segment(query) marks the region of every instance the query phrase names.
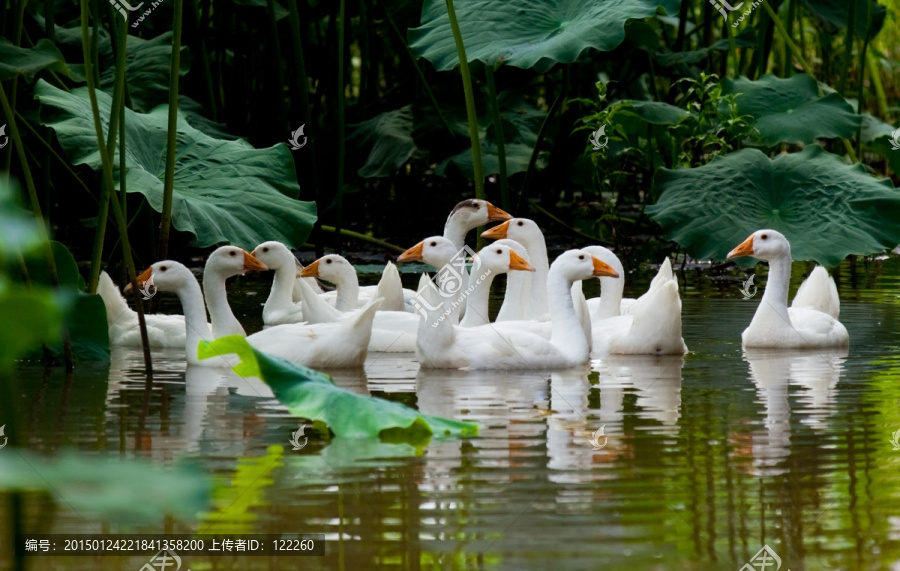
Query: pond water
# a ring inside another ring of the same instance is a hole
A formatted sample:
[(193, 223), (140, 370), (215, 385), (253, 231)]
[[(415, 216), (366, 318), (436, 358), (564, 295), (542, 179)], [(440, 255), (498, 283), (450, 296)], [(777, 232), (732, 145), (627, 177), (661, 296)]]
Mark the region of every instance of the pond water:
[[(900, 258), (882, 261), (842, 265), (837, 274), (842, 299), (841, 318), (852, 336), (849, 352), (743, 353), (739, 339), (760, 299), (741, 300), (738, 274), (719, 279), (698, 271), (682, 274), (684, 336), (691, 353), (683, 358), (616, 358), (593, 361), (590, 372), (420, 371), (410, 354), (370, 354), (364, 371), (335, 373), (335, 382), (348, 390), (398, 401), (427, 413), (480, 422), (482, 429), (475, 438), (434, 440), (422, 448), (363, 440), (328, 439), (309, 429), (307, 446), (293, 451), (288, 439), (301, 424), (259, 386), (244, 385), (232, 392), (216, 387), (227, 376), (237, 386), (241, 380), (227, 371), (185, 370), (182, 351), (155, 352), (156, 381), (149, 387), (142, 376), (140, 352), (117, 350), (109, 367), (81, 366), (73, 375), (22, 366), (12, 380), (28, 447), (47, 455), (69, 447), (88, 454), (148, 458), (166, 467), (188, 456), (201, 464), (217, 483), (212, 511), (193, 521), (168, 521), (133, 527), (101, 527), (58, 502), (51, 519), (33, 497), (24, 506), (26, 529), (46, 533), (146, 532), (259, 533), (325, 533), (327, 544), (323, 558), (187, 558), (183, 568), (200, 569), (647, 569), (740, 569), (766, 544), (781, 558), (781, 569), (900, 569), (900, 450), (892, 450), (891, 435), (900, 428)], [(29, 569), (139, 570), (146, 559), (109, 557), (32, 558)], [(252, 332), (259, 327), (259, 307), (267, 292), (266, 277), (240, 279), (229, 287), (232, 304)], [(652, 273), (649, 269), (633, 275), (625, 295), (640, 294)], [(591, 435), (603, 426), (603, 448), (594, 451)], [(795, 263), (794, 289), (809, 268)], [(5, 517), (0, 532), (4, 538), (10, 529)]]

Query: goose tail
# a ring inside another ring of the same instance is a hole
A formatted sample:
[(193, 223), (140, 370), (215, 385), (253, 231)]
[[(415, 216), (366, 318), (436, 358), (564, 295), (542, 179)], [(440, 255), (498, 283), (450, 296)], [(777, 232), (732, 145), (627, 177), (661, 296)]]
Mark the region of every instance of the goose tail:
[(795, 296), (791, 306), (795, 308), (805, 308), (817, 310), (830, 315), (838, 320), (840, 309), (840, 302), (837, 289), (834, 280), (823, 266), (817, 266), (811, 273), (807, 279), (802, 283)]
[(108, 274), (103, 270), (100, 274), (97, 288), (97, 292), (101, 297), (106, 308), (107, 318), (108, 324), (113, 324), (124, 314), (132, 311), (128, 306), (126, 300)]

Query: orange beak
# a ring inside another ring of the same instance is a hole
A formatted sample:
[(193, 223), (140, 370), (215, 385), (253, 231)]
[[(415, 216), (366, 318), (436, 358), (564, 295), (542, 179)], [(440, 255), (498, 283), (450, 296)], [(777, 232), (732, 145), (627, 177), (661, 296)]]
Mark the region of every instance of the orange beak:
[(425, 242), (422, 241), (403, 252), (397, 259), (398, 263), (414, 261), (423, 261), (423, 251)]
[(319, 260), (316, 260), (311, 264), (307, 266), (299, 273), (299, 277), (318, 277), (319, 273), (318, 267), (319, 265)]
[(726, 258), (729, 259), (739, 257), (752, 257), (754, 252), (753, 235), (752, 235), (743, 242), (729, 252)]
[(509, 224), (508, 220), (499, 225), (489, 229), (482, 233), (482, 237), (494, 239), (503, 239), (507, 237), (507, 235)]
[(514, 251), (510, 249), (510, 262), (509, 266), (510, 270), (535, 271), (535, 268), (527, 261)]
[(597, 258), (592, 256), (593, 266), (593, 277), (602, 277), (606, 276), (611, 277), (618, 278), (619, 275), (614, 268)]
[[(149, 280), (152, 275), (152, 267), (149, 267), (136, 277), (137, 285), (139, 289), (143, 287), (146, 281)], [(124, 292), (126, 293), (130, 292), (132, 288), (130, 281), (124, 288)]]
[(505, 221), (509, 220), (513, 217), (506, 212), (490, 203), (487, 203), (488, 215), (488, 219), (490, 222)]
[(243, 269), (246, 271), (261, 271), (268, 270), (268, 267), (251, 254), (244, 250), (243, 252), (244, 254)]

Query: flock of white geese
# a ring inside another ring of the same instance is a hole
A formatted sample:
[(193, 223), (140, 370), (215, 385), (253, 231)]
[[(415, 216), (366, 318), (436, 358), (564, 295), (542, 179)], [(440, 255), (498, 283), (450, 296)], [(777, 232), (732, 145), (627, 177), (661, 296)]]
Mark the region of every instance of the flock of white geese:
[[(594, 246), (566, 251), (550, 264), (542, 231), (531, 219), (515, 218), (484, 200), (468, 199), (454, 207), (440, 236), (428, 237), (399, 256), (398, 262), (421, 261), (451, 273), (438, 276), (437, 285), (423, 273), (417, 292), (402, 288), (398, 269), (389, 261), (377, 286), (360, 287), (354, 267), (342, 255), (327, 255), (302, 268), (286, 245), (275, 241), (261, 243), (251, 253), (234, 246), (221, 246), (207, 258), (201, 285), (187, 266), (172, 260), (156, 262), (137, 277), (140, 288), (150, 283), (159, 291), (177, 294), (184, 315), (146, 315), (150, 347), (185, 347), (187, 364), (218, 367), (229, 365), (223, 357), (200, 360), (197, 356), (198, 342), (230, 335), (243, 335), (255, 349), (310, 367), (324, 369), (363, 366), (368, 352), (414, 352), (422, 368), (497, 369), (559, 369), (579, 366), (606, 355), (679, 355), (688, 352), (682, 337), (681, 303), (677, 280), (667, 257), (645, 293), (637, 299), (623, 298), (624, 272), (620, 261), (610, 249)], [(799, 289), (790, 307), (787, 301), (792, 257), (787, 239), (775, 230), (758, 230), (730, 252), (728, 258), (747, 256), (769, 261), (769, 277), (756, 314), (742, 336), (744, 347), (806, 349), (848, 346), (849, 334), (838, 320), (839, 300), (835, 283), (824, 268), (817, 267)], [(273, 284), (263, 309), (264, 329), (248, 336), (228, 304), (225, 280), (246, 271), (274, 270)], [(98, 290), (106, 305), (111, 345), (140, 346), (138, 319), (108, 275), (103, 272)], [(471, 257), (471, 276), (459, 261), (469, 231), (491, 222), (502, 222), (481, 235), (497, 240)], [(488, 321), (488, 304), (491, 281), (500, 273), (508, 273), (506, 293), (496, 321)], [(584, 299), (582, 281), (599, 277), (601, 297)], [(318, 278), (337, 287), (323, 293)]]

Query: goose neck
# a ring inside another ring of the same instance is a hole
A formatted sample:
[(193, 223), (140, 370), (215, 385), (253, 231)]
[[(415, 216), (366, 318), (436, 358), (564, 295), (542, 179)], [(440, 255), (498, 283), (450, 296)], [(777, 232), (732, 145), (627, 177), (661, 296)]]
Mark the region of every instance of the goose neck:
[[(294, 303), (292, 298), (293, 294), (294, 283), (296, 279), (296, 265), (293, 259), (285, 259), (284, 263), (274, 270), (275, 273), (271, 290), (265, 305), (272, 309), (286, 310), (292, 308)], [(289, 254), (290, 258), (294, 256)]]
[(203, 288), (212, 326), (212, 334), (214, 338), (218, 338), (229, 335), (237, 335), (246, 336), (244, 329), (233, 313), (227, 300), (226, 277), (216, 270), (207, 268), (204, 272)]
[(756, 315), (772, 312), (776, 313), (789, 327), (791, 323), (788, 311), (787, 302), (792, 260), (789, 253), (769, 260), (769, 272), (765, 290)]
[(469, 229), (460, 222), (455, 217), (450, 217), (447, 221), (444, 228), (443, 237), (451, 241), (458, 250), (462, 248), (465, 244), (465, 239)]
[(589, 357), (589, 349), (584, 331), (575, 311), (571, 292), (572, 282), (558, 272), (551, 270), (547, 278), (548, 301), (551, 318), (552, 330), (550, 342), (562, 353), (574, 361), (586, 361)]
[(621, 301), (623, 297), (624, 281), (622, 277), (617, 278), (609, 277), (602, 277), (599, 279), (601, 286), (600, 311), (602, 318), (618, 316), (621, 310)]
[(355, 270), (351, 265), (348, 269), (342, 269), (339, 273), (335, 282), (337, 290), (335, 301), (335, 305), (337, 309), (344, 312), (354, 310), (358, 308), (359, 296), (359, 288), (358, 277)]
[(210, 330), (205, 310), (203, 293), (196, 279), (191, 279), (186, 285), (175, 292), (181, 303), (185, 319), (186, 341), (185, 349), (187, 362), (191, 364), (199, 364), (200, 362), (197, 357), (197, 349), (199, 341), (204, 340), (208, 341), (214, 339)]
[(466, 304), (466, 311), (459, 325), (463, 327), (473, 327), (490, 323), (489, 316), (489, 297), (491, 284), (495, 276), (493, 272), (486, 267), (483, 271), (479, 271), (476, 275), (469, 276), (468, 285), (463, 291), (467, 294), (465, 298)]

